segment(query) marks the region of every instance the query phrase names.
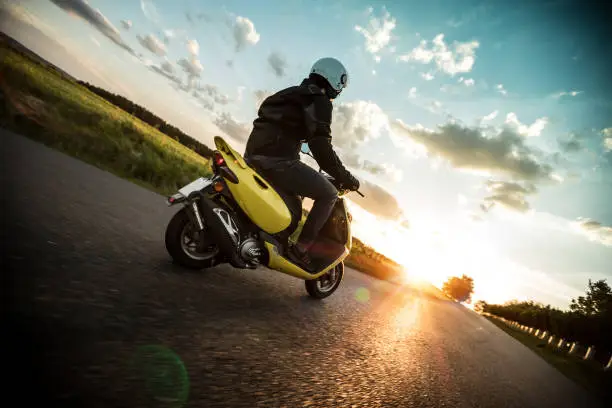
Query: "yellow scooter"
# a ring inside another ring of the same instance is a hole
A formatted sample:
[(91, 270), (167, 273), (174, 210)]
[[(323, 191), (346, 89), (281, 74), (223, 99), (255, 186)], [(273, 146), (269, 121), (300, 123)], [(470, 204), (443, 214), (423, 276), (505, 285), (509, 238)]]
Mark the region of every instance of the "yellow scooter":
[(169, 206), (181, 203), (184, 207), (173, 216), (166, 229), (165, 242), (168, 252), (177, 264), (192, 269), (208, 268), (222, 263), (229, 263), (235, 267), (255, 269), (260, 265), (304, 280), (308, 295), (320, 299), (330, 296), (340, 285), (344, 272), (343, 260), (349, 255), (352, 243), (350, 224), (352, 220), (343, 197), (348, 191), (339, 189), (339, 197), (331, 214), (318, 236), (311, 250), (313, 270), (308, 271), (290, 261), (286, 255), (288, 247), (289, 228), (297, 224), (279, 193), (222, 138), (217, 136), (214, 141), (217, 150), (213, 154), (213, 176), (199, 178), (183, 187), (166, 201)]

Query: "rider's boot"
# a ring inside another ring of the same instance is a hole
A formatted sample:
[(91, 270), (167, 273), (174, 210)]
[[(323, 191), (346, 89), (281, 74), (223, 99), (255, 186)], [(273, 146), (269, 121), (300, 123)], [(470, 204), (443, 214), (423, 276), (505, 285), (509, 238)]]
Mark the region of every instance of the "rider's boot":
[(311, 271), (312, 265), (312, 261), (309, 254), (310, 245), (305, 244), (298, 242), (291, 246), (288, 251), (288, 256), (290, 260), (308, 272), (313, 272)]

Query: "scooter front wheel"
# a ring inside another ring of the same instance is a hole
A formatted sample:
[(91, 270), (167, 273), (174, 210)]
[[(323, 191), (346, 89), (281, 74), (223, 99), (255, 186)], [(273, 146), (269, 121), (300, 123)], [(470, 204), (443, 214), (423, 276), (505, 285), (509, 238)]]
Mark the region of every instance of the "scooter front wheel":
[(316, 279), (312, 280), (305, 280), (305, 286), (307, 291), (310, 296), (316, 299), (322, 299), (327, 297), (334, 293), (341, 283), (344, 273), (344, 264), (341, 262), (333, 268), (327, 273)]

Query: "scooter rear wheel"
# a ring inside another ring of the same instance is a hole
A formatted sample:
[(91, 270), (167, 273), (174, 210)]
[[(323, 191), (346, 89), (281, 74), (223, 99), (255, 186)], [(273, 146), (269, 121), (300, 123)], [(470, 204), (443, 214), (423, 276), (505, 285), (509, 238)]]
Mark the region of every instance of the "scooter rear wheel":
[(335, 292), (341, 283), (344, 273), (344, 264), (341, 262), (326, 274), (314, 280), (305, 280), (305, 286), (307, 291), (310, 296), (316, 299), (323, 299), (329, 296)]

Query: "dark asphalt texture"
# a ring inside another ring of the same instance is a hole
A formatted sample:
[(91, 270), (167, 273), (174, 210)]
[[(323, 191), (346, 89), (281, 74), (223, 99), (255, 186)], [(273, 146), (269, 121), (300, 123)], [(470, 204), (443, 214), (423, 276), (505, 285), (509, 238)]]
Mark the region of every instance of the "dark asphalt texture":
[[(21, 403), (52, 398), (54, 407), (178, 407), (177, 396), (161, 398), (162, 386), (148, 388), (145, 379), (164, 367), (142, 348), (153, 345), (174, 351), (188, 373), (168, 387), (172, 391), (189, 384), (187, 407), (590, 407), (597, 406), (587, 393), (527, 349), (485, 319), (453, 303), (432, 299), (348, 269), (339, 291), (323, 302), (309, 299), (300, 280), (265, 269), (243, 271), (224, 266), (205, 271), (186, 271), (172, 265), (163, 243), (165, 226), (177, 208), (167, 208), (163, 197), (20, 136), (2, 130), (2, 208), (3, 284), (8, 314), (3, 327), (4, 372), (11, 377), (4, 401), (13, 393)], [(7, 358), (13, 366), (6, 370)]]

